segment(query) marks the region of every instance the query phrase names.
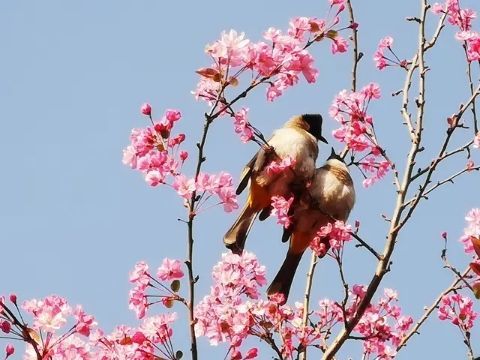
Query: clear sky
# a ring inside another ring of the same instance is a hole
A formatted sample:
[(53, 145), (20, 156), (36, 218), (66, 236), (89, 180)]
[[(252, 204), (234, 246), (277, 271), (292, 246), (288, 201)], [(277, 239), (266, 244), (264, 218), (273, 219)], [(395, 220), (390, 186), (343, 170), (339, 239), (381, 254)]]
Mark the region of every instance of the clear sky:
[[(328, 1), (277, 2), (272, 0), (231, 3), (220, 1), (109, 1), (18, 0), (0, 2), (0, 101), (2, 172), (0, 179), (0, 295), (15, 291), (21, 300), (57, 293), (73, 304), (82, 304), (87, 312), (94, 314), (101, 327), (108, 332), (118, 323), (135, 324), (134, 314), (128, 310), (128, 274), (138, 260), (145, 260), (155, 269), (164, 257), (183, 259), (186, 252), (186, 227), (176, 220), (185, 216), (179, 197), (167, 188), (149, 188), (140, 175), (121, 164), (122, 149), (128, 144), (130, 128), (148, 125), (139, 112), (140, 104), (148, 100), (159, 114), (166, 108), (179, 108), (184, 116), (179, 126), (187, 135), (187, 145), (192, 152), (201, 130), (206, 104), (195, 102), (191, 93), (197, 82), (196, 68), (211, 64), (203, 51), (205, 45), (217, 39), (222, 30), (237, 29), (256, 42), (270, 25), (284, 30), (293, 16), (325, 17)], [(397, 288), (404, 311), (416, 318), (451, 281), (451, 274), (442, 268), (440, 232), (449, 231), (451, 260), (463, 269), (468, 260), (457, 241), (464, 226), (464, 215), (471, 207), (480, 207), (477, 173), (444, 187), (423, 204), (401, 236), (391, 271), (382, 286)], [(366, 54), (359, 67), (359, 86), (375, 81), (382, 86), (383, 100), (371, 106), (381, 140), (401, 170), (407, 154), (407, 133), (401, 124), (400, 99), (389, 95), (402, 87), (404, 74), (397, 68), (378, 73), (371, 59), (379, 40), (386, 35), (394, 36), (398, 57), (411, 58), (416, 46), (416, 25), (403, 19), (418, 14), (418, 1), (370, 1), (353, 1), (360, 26), (360, 49)], [(336, 123), (326, 115), (334, 95), (350, 85), (351, 54), (331, 56), (328, 43), (321, 43), (312, 50), (321, 73), (315, 85), (302, 84), (288, 91), (274, 103), (267, 103), (263, 88), (242, 103), (250, 108), (250, 120), (267, 135), (294, 114), (313, 112), (325, 113), (326, 135), (338, 150), (342, 147), (330, 137)], [(426, 58), (430, 67), (426, 119), (426, 150), (420, 158), (427, 164), (437, 150), (447, 119), (468, 96), (462, 50), (449, 27), (444, 34), (442, 44)], [(361, 235), (375, 248), (382, 251), (387, 226), (379, 214), (392, 214), (395, 194), (390, 178), (369, 189), (361, 188), (362, 174), (353, 169), (358, 201), (350, 219), (362, 222)], [(198, 217), (196, 232), (196, 269), (200, 276), (198, 294), (201, 298), (210, 288), (210, 270), (225, 250), (221, 238), (235, 216), (215, 208)], [(229, 118), (215, 122), (206, 149), (206, 172), (227, 171), (236, 177), (257, 146), (253, 144), (243, 145), (235, 135)], [(430, 358), (463, 359), (465, 350), (456, 328), (433, 318), (398, 359)], [(254, 227), (247, 245), (267, 267), (271, 280), (283, 258), (287, 247), (279, 242), (280, 230), (272, 220)], [(345, 257), (349, 283), (367, 283), (376, 266), (370, 255), (349, 245)], [(340, 295), (340, 282), (333, 261), (327, 259), (318, 266), (313, 299)], [(296, 277), (290, 299), (301, 299), (308, 260), (306, 256)], [(466, 161), (463, 155), (441, 167), (438, 180), (461, 169)], [(224, 349), (210, 349), (202, 338), (199, 349), (210, 358), (224, 358)], [(188, 350), (185, 325), (176, 329), (178, 347)], [(340, 357), (359, 358), (358, 348), (354, 345)], [(324, 147), (318, 161), (319, 166), (330, 150)], [(479, 151), (472, 158), (480, 163)]]

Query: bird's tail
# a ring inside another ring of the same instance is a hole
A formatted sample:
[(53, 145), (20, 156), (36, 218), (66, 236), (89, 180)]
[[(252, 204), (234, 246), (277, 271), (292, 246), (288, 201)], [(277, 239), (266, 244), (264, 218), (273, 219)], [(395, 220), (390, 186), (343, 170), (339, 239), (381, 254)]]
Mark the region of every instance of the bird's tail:
[(267, 291), (267, 295), (272, 295), (276, 293), (280, 293), (284, 295), (285, 301), (287, 300), (292, 282), (297, 268), (302, 257), (303, 253), (294, 253), (290, 248), (287, 253), (286, 257), (280, 269), (272, 282), (269, 287)]
[(247, 236), (251, 228), (256, 217), (258, 212), (252, 207), (248, 201), (247, 201), (237, 219), (231, 227), (224, 236), (224, 243), (226, 247), (230, 249), (234, 253), (241, 254), (244, 248)]

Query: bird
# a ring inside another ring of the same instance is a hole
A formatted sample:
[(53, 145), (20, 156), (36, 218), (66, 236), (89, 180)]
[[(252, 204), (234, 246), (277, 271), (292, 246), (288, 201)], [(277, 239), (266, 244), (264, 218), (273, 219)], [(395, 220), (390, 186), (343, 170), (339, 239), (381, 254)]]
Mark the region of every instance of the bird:
[[(294, 209), (290, 209), (292, 214), (292, 224), (289, 229), (285, 229), (281, 240), (285, 242), (290, 239), (289, 247), (284, 261), (274, 279), (266, 291), (269, 296), (278, 293), (283, 294), (286, 303), (295, 273), (303, 254), (321, 227), (337, 220), (346, 221), (355, 203), (355, 188), (347, 166), (341, 157), (336, 154), (333, 148), (331, 154), (323, 166), (316, 169), (314, 177), (309, 188), (304, 193)], [(329, 248), (328, 238), (324, 244)]]
[[(319, 152), (318, 141), (328, 142), (322, 135), (322, 125), (323, 119), (320, 114), (304, 114), (291, 117), (281, 128), (275, 130), (271, 138), (267, 142), (269, 146), (263, 146), (252, 158), (243, 169), (236, 192), (237, 196), (249, 185), (249, 192), (246, 202), (236, 220), (224, 236), (224, 245), (236, 254), (242, 254), (246, 239), (256, 217), (260, 213), (259, 219), (263, 220), (269, 216), (271, 208), (271, 197), (276, 196), (287, 196), (292, 193), (292, 186), (303, 188), (306, 182), (311, 180), (315, 172), (315, 163)], [(274, 161), (282, 160), (288, 157), (292, 158), (294, 164), (291, 168), (275, 174), (267, 171), (267, 167)]]

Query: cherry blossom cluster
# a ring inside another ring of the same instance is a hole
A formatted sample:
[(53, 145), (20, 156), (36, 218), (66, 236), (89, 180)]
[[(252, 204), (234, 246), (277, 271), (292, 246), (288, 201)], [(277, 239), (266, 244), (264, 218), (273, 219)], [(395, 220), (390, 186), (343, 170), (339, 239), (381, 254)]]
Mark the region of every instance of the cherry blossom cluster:
[(233, 188), (232, 176), (224, 172), (217, 174), (211, 174), (201, 173), (196, 179), (188, 177), (181, 173), (181, 168), (188, 156), (188, 152), (178, 149), (185, 139), (185, 135), (181, 133), (175, 136), (171, 135), (174, 126), (181, 118), (181, 113), (177, 110), (167, 110), (159, 121), (154, 121), (152, 117), (152, 110), (150, 104), (144, 104), (141, 109), (142, 113), (150, 118), (152, 126), (139, 129), (133, 129), (130, 138), (131, 143), (123, 152), (123, 163), (141, 172), (144, 176), (146, 182), (153, 187), (162, 184), (170, 184), (185, 201), (189, 201), (194, 192), (200, 195), (202, 201), (197, 202), (198, 207), (205, 203), (211, 196), (217, 196), (219, 200), (218, 204), (222, 204), (225, 211), (230, 212), (238, 207), (236, 197)]
[(435, 3), (432, 7), (432, 11), (436, 14), (445, 13), (447, 14), (447, 18), (450, 24), (457, 26), (459, 30), (455, 36), (457, 40), (465, 42), (467, 51), (467, 59), (471, 62), (480, 60), (480, 33), (472, 30), (472, 22), (477, 16), (476, 12), (471, 9), (461, 9), (459, 0), (448, 0), (443, 4)]
[[(25, 359), (49, 358), (72, 359), (68, 354), (75, 354), (88, 353), (87, 343), (97, 324), (92, 316), (85, 313), (81, 306), (71, 307), (65, 299), (55, 295), (51, 295), (42, 300), (34, 299), (26, 301), (21, 305), (21, 309), (32, 316), (31, 326), (24, 322), (24, 318), (18, 305), (16, 294), (9, 295), (9, 300), (15, 309), (16, 313), (8, 306), (4, 297), (0, 297), (0, 333), (4, 333), (10, 338), (24, 341), (27, 345)], [(15, 352), (13, 345), (9, 344), (6, 349), (6, 358)], [(68, 321), (72, 324), (69, 329), (65, 330)]]
[[(378, 70), (382, 70), (389, 66), (399, 66), (405, 68), (407, 67), (407, 60), (400, 60), (397, 56), (392, 49), (394, 39), (390, 36), (386, 36), (385, 38), (381, 39), (377, 48), (373, 56), (373, 59)], [(394, 59), (390, 58), (385, 54), (387, 50), (392, 55), (396, 58)]]
[[(368, 359), (371, 357), (386, 360), (393, 359), (396, 355), (396, 349), (407, 333), (413, 322), (413, 318), (401, 314), (401, 308), (396, 304), (398, 301), (398, 295), (396, 291), (391, 289), (385, 289), (383, 297), (375, 304), (370, 304), (360, 320), (354, 330), (364, 338), (363, 344), (364, 358)], [(351, 292), (351, 306), (346, 309), (346, 313), (347, 319), (354, 315), (361, 300), (365, 296), (366, 290), (366, 286), (358, 285), (353, 285)]]
[(343, 246), (346, 241), (350, 241), (352, 237), (351, 234), (351, 225), (346, 224), (342, 221), (334, 221), (336, 222), (331, 222), (326, 225), (321, 227), (312, 240), (310, 244), (310, 248), (315, 252), (317, 256), (322, 257), (326, 254), (329, 249), (331, 249), (337, 253), (341, 250)]
[(242, 357), (239, 349), (244, 339), (249, 335), (253, 325), (253, 320), (249, 304), (245, 299), (257, 299), (259, 295), (259, 287), (266, 284), (265, 273), (265, 267), (260, 265), (254, 254), (244, 251), (241, 256), (230, 253), (223, 254), (220, 262), (214, 266), (212, 273), (213, 283), (210, 294), (204, 297), (195, 308), (195, 314), (197, 321), (195, 325), (196, 336), (206, 336), (212, 345), (216, 345), (221, 342), (227, 342), (230, 346), (231, 358), (242, 359), (252, 355), (256, 350), (248, 351), (246, 357)]
[(289, 210), (294, 198), (293, 196), (286, 199), (281, 196), (273, 196), (271, 199), (271, 205), (272, 209), (271, 211), (271, 215), (276, 216), (278, 224), (282, 225), (284, 228), (288, 229), (292, 223), (292, 219), (289, 215)]
[(223, 101), (222, 97), (227, 86), (237, 86), (241, 80), (239, 76), (246, 72), (250, 72), (249, 86), (255, 86), (261, 83), (268, 83), (267, 98), (270, 102), (282, 95), (286, 89), (298, 83), (301, 74), (309, 84), (315, 82), (319, 73), (313, 64), (314, 60), (307, 48), (313, 43), (327, 38), (332, 41), (331, 50), (333, 54), (346, 52), (349, 44), (334, 29), (340, 21), (339, 16), (345, 9), (344, 0), (338, 1), (330, 1), (332, 18), (327, 20), (314, 18), (300, 17), (292, 19), (286, 32), (270, 27), (263, 35), (264, 41), (253, 42), (246, 38), (245, 33), (238, 33), (234, 30), (222, 33), (219, 40), (206, 46), (205, 51), (214, 62), (208, 67), (197, 70), (200, 79), (194, 92), (196, 99), (202, 99), (212, 105)]
[(474, 325), (474, 321), (479, 314), (473, 310), (473, 301), (469, 297), (461, 295), (457, 293), (443, 296), (438, 312), (438, 316), (440, 320), (450, 320), (453, 324), (457, 326), (464, 332), (469, 332)]
[(330, 116), (340, 123), (340, 128), (333, 131), (333, 136), (339, 141), (343, 143), (354, 153), (363, 153), (364, 156), (358, 164), (366, 174), (363, 184), (366, 188), (384, 177), (391, 167), (390, 163), (384, 156), (384, 151), (380, 146), (375, 135), (373, 120), (372, 116), (367, 113), (370, 101), (379, 99), (381, 95), (379, 86), (374, 83), (370, 83), (359, 91), (355, 92), (343, 90), (335, 97), (329, 111)]
[[(145, 318), (147, 307), (160, 302), (167, 307), (171, 307), (174, 301), (183, 301), (177, 293), (180, 288), (180, 284), (179, 280), (184, 277), (181, 261), (165, 258), (156, 273), (156, 278), (150, 274), (148, 264), (142, 261), (138, 262), (131, 273), (129, 279), (132, 284), (134, 284), (134, 288), (129, 292), (129, 308), (134, 311), (139, 319)], [(150, 290), (155, 291), (155, 294), (146, 294)], [(163, 282), (170, 282), (170, 284), (166, 284)]]

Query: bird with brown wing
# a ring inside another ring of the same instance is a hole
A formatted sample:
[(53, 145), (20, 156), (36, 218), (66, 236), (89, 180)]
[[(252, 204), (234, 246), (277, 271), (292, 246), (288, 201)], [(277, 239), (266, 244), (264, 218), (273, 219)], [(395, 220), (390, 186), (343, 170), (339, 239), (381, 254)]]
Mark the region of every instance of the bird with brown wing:
[[(236, 192), (238, 196), (249, 184), (249, 193), (245, 204), (238, 217), (224, 237), (224, 242), (227, 248), (238, 254), (243, 251), (248, 233), (259, 212), (261, 220), (269, 216), (271, 204), (271, 197), (276, 196), (288, 196), (292, 191), (292, 185), (296, 184), (297, 187), (303, 187), (315, 174), (315, 162), (318, 155), (318, 140), (328, 143), (322, 135), (322, 117), (318, 114), (304, 114), (306, 115), (295, 116), (285, 123), (282, 128), (276, 130), (268, 141), (269, 147), (262, 147), (247, 164), (242, 173), (239, 185)], [(294, 166), (281, 172), (273, 174), (267, 170), (268, 165), (275, 161), (281, 160), (288, 157), (292, 158)]]
[[(281, 267), (267, 291), (270, 296), (276, 293), (283, 294), (286, 302), (295, 273), (303, 254), (320, 228), (335, 220), (346, 221), (355, 203), (355, 191), (352, 179), (349, 173), (348, 168), (340, 157), (333, 150), (325, 165), (317, 169), (311, 185), (304, 193), (293, 209), (291, 209), (293, 220), (291, 227), (284, 231), (282, 241), (286, 241), (290, 238), (289, 248), (285, 259)], [(326, 241), (327, 248), (330, 245)]]

